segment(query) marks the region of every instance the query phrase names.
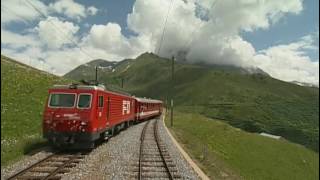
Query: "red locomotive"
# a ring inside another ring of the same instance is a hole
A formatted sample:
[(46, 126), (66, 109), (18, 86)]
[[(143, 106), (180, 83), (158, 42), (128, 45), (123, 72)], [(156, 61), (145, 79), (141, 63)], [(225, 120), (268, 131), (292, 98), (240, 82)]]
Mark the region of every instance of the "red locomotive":
[(161, 115), (162, 111), (162, 101), (142, 98), (138, 98), (117, 93), (105, 90), (104, 86), (98, 85), (73, 85), (55, 85), (53, 88), (49, 89), (49, 96), (45, 108), (43, 119), (43, 136), (56, 146), (75, 148), (93, 148), (96, 141), (100, 139), (104, 139), (112, 136), (122, 129), (126, 128), (135, 123), (141, 121)]

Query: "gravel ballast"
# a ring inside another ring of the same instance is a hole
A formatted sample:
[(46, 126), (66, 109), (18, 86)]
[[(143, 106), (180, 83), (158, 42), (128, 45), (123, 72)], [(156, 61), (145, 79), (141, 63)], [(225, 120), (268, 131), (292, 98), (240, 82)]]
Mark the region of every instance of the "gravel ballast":
[(37, 153), (33, 155), (26, 156), (21, 160), (15, 163), (4, 168), (1, 168), (1, 180), (2, 180), (6, 179), (20, 171), (30, 166), (43, 159), (52, 154), (53, 150), (49, 148), (45, 148), (44, 150)]
[[(62, 176), (62, 180), (77, 179), (136, 179), (137, 173), (133, 169), (137, 169), (139, 156), (140, 142), (140, 138), (142, 130), (146, 122), (144, 122), (133, 126), (121, 132), (96, 148), (90, 153), (75, 167), (67, 174)], [(166, 146), (171, 158), (175, 164), (179, 173), (183, 179), (200, 179), (180, 153), (174, 144), (164, 128), (163, 120), (159, 119), (158, 125), (160, 137)], [(3, 177), (7, 177), (7, 175), (13, 172), (16, 172), (41, 159), (49, 155), (50, 153), (41, 152), (31, 157), (29, 157), (9, 168), (1, 170)]]

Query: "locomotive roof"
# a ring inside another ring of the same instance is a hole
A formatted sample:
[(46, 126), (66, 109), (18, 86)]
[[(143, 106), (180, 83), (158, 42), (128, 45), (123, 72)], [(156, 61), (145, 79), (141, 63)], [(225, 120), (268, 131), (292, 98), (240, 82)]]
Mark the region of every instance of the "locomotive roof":
[(151, 103), (162, 103), (162, 101), (158, 100), (143, 98), (139, 98), (135, 97), (136, 100), (140, 102)]
[(76, 88), (71, 86), (75, 86), (71, 84), (72, 85), (55, 85), (50, 89), (79, 89), (84, 90), (82, 89), (87, 90), (99, 90), (114, 94), (120, 95), (122, 96), (131, 97), (130, 95), (122, 93), (111, 91), (106, 89), (104, 85), (76, 85), (75, 84)]
[[(108, 91), (104, 86), (90, 85), (76, 85), (76, 89), (80, 89), (93, 90), (98, 90), (107, 91), (111, 93), (117, 94), (134, 98), (138, 101), (140, 102), (151, 103), (162, 103), (162, 101), (158, 100), (143, 98), (136, 97), (128, 95), (117, 93), (118, 92)], [(71, 86), (73, 85), (55, 85), (50, 89), (72, 89)]]
[[(101, 90), (105, 90), (105, 87), (101, 86), (89, 85), (76, 85), (76, 89), (86, 89)], [(71, 89), (69, 88), (73, 85), (54, 85), (53, 88), (50, 89)]]

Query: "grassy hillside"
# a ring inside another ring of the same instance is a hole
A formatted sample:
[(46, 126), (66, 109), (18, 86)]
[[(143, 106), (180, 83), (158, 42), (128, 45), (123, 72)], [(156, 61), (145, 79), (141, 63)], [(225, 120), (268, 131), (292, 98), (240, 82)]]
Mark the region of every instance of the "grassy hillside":
[(100, 70), (100, 75), (101, 73), (105, 75), (112, 72), (113, 67), (116, 65), (116, 62), (111, 62), (100, 59), (96, 59), (98, 60), (94, 60), (84, 65), (81, 65), (77, 67), (71, 72), (68, 73), (63, 76), (66, 78), (80, 80), (84, 79), (89, 80), (94, 80), (95, 78), (95, 67), (98, 66), (100, 67), (99, 72)]
[[(282, 136), (291, 141), (302, 144), (318, 152), (319, 140), (319, 88), (304, 87), (278, 80), (264, 74), (258, 71), (260, 73), (250, 73), (241, 68), (222, 66), (214, 66), (194, 65), (178, 62), (175, 63), (174, 88), (173, 92), (174, 98), (174, 104), (180, 109), (189, 112), (193, 112), (201, 114), (207, 117), (216, 118), (227, 122), (236, 127), (238, 127), (250, 132), (266, 132)], [(171, 60), (160, 58), (152, 54), (146, 53), (133, 60), (128, 60), (115, 66), (113, 72), (100, 72), (100, 80), (108, 86), (120, 86), (121, 79), (124, 78), (124, 89), (134, 95), (158, 98), (165, 101), (170, 94), (171, 66)], [(78, 73), (76, 70), (68, 74)], [(77, 76), (79, 80), (82, 77)]]
[(268, 180), (272, 179), (291, 180), (314, 180), (319, 178), (319, 154), (304, 147), (284, 140), (276, 140), (253, 133), (248, 133), (235, 128), (219, 120), (207, 118), (199, 114), (180, 112), (175, 111), (174, 116), (174, 126), (170, 129), (170, 118), (167, 117), (165, 121), (170, 130), (188, 153), (200, 166), (211, 179), (251, 179)]
[(107, 84), (116, 88), (114, 85), (120, 86), (121, 84), (121, 78), (119, 77), (115, 79), (114, 80), (114, 76), (116, 70), (119, 71), (126, 67), (132, 60), (130, 59), (123, 60), (119, 62), (112, 62), (101, 59), (98, 59), (82, 65), (80, 65), (73, 70), (69, 72), (64, 75), (65, 78), (77, 80), (79, 81), (84, 79), (85, 80), (95, 80), (95, 67), (97, 66), (99, 67), (98, 80), (102, 80), (105, 84), (106, 77), (112, 76), (113, 78), (107, 78), (109, 80), (112, 82)]
[(42, 145), (45, 143), (42, 139), (41, 132), (42, 131), (41, 124), (42, 113), (44, 109), (44, 105), (47, 95), (47, 90), (51, 85), (65, 83), (68, 81), (58, 77), (38, 70), (12, 60), (4, 56), (1, 56), (1, 149), (1, 166), (7, 165), (7, 164), (20, 158), (23, 154), (28, 152), (34, 148)]

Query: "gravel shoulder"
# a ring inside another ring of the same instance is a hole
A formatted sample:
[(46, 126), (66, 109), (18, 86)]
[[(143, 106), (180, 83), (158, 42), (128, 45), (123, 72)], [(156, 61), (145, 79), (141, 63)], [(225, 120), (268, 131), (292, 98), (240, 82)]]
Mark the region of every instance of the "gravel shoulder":
[(166, 145), (167, 148), (170, 153), (171, 158), (175, 163), (183, 179), (200, 179), (196, 173), (194, 171), (188, 162), (187, 162), (173, 142), (170, 137), (166, 130), (165, 131), (164, 123), (161, 118), (161, 120), (159, 122), (159, 126), (160, 136), (163, 141)]

